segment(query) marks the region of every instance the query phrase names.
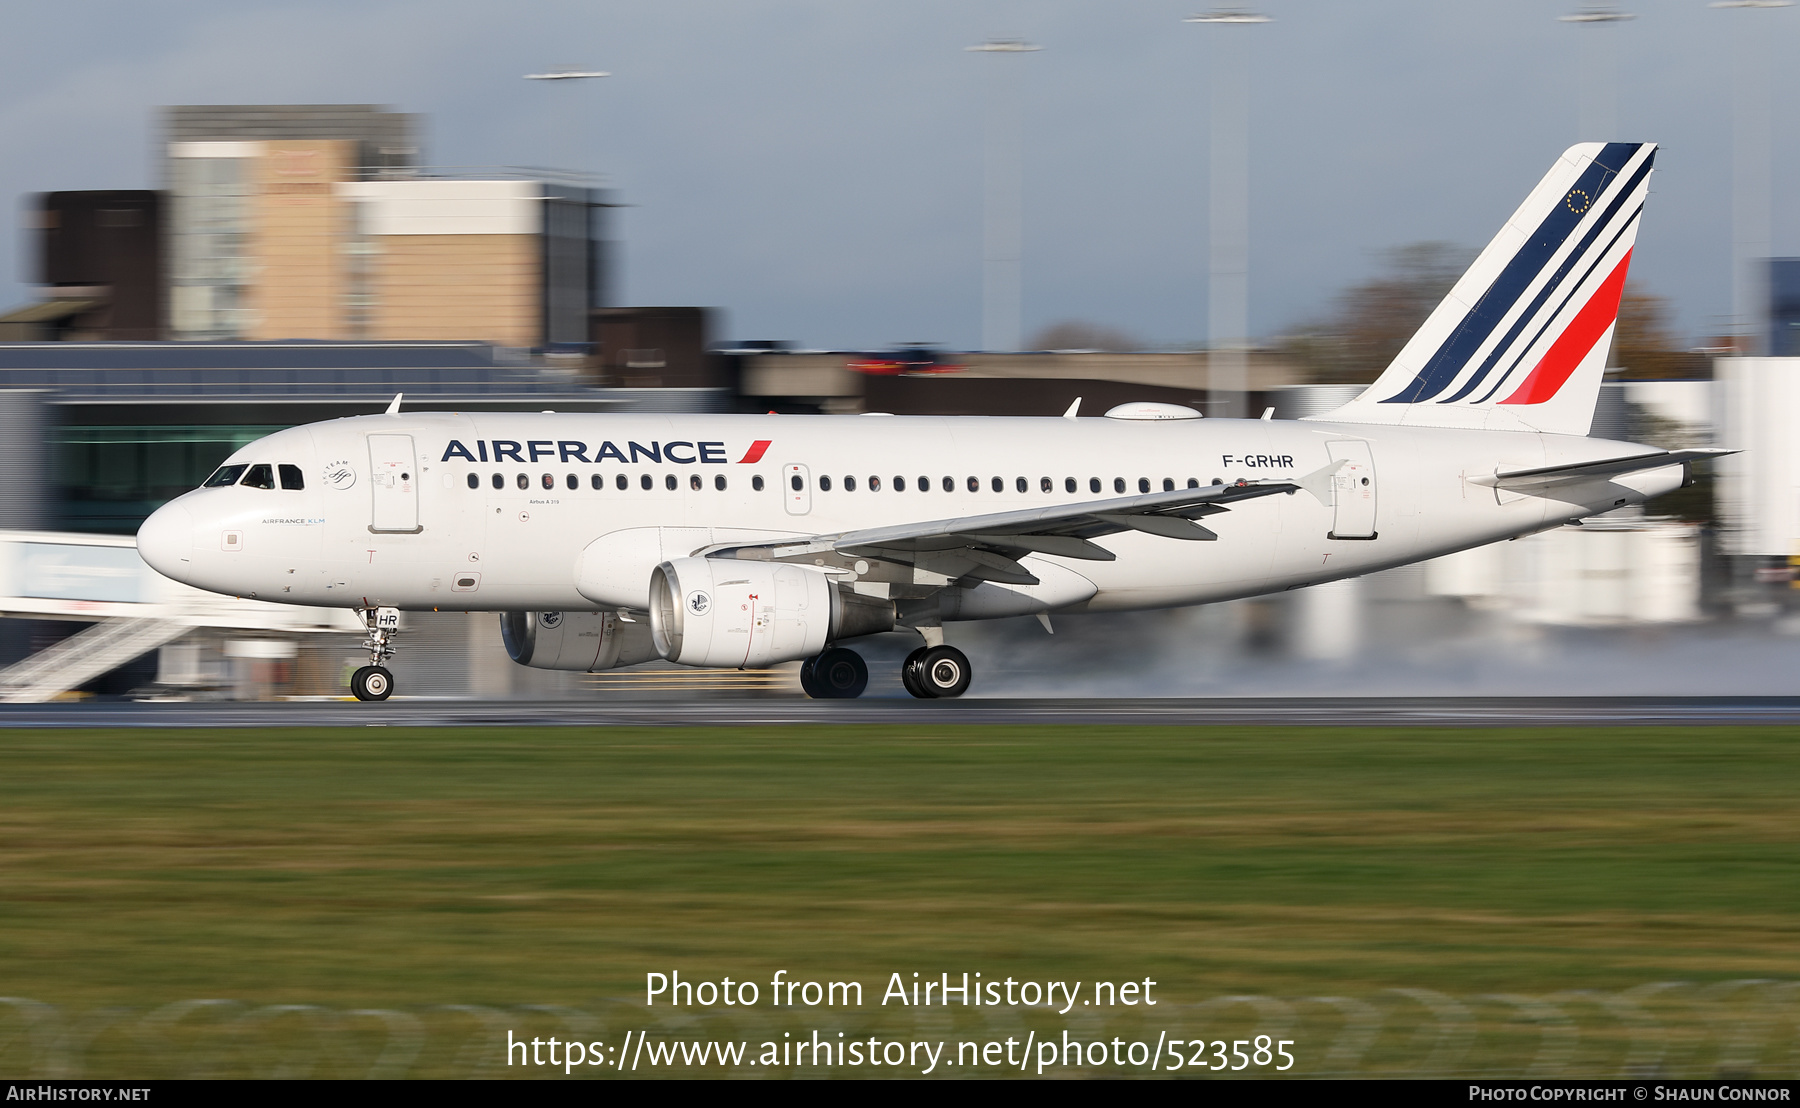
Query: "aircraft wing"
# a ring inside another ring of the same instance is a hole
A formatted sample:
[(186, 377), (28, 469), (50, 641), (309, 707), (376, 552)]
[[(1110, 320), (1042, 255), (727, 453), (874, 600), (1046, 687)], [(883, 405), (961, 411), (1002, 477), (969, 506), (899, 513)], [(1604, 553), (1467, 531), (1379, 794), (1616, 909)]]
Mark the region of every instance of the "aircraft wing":
[[(1215, 541), (1219, 535), (1194, 520), (1227, 511), (1231, 503), (1299, 490), (1299, 484), (1282, 482), (1244, 482), (844, 532), (762, 545), (771, 560), (811, 560), (827, 552), (843, 557), (875, 559), (909, 566), (950, 579), (969, 577), (1011, 584), (1036, 584), (1039, 580), (1017, 561), (1031, 552), (1096, 561), (1113, 561), (1116, 555), (1089, 540), (1131, 530), (1163, 537), (1197, 541)], [(750, 548), (737, 547), (739, 558)]]
[(1509, 489), (1525, 489), (1583, 481), (1711, 459), (1740, 452), (1736, 449), (1695, 448), (1675, 451), (1662, 451), (1596, 461), (1500, 472), (1489, 476), (1473, 477), (1468, 479), (1473, 483)]

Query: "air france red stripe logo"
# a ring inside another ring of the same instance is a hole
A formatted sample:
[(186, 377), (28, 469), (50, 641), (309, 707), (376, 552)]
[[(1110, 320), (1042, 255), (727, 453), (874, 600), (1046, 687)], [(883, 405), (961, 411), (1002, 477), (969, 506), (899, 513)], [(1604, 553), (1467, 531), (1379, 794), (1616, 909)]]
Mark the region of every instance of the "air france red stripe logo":
[(755, 440), (738, 464), (753, 464), (760, 461), (771, 444), (773, 440)]
[(1632, 251), (1627, 251), (1615, 269), (1599, 287), (1517, 390), (1500, 403), (1507, 404), (1539, 404), (1553, 398), (1616, 320)]

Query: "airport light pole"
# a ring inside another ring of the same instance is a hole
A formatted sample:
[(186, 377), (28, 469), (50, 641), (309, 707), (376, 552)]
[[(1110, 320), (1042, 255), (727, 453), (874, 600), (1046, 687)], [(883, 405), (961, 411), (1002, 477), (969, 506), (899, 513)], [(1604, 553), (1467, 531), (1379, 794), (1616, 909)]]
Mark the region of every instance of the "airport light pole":
[[(1213, 51), (1210, 149), (1208, 362), (1209, 392), (1222, 395), (1226, 403), (1214, 405), (1213, 415), (1245, 416), (1248, 390), (1248, 291), (1249, 211), (1248, 88), (1243, 45), (1227, 30), (1215, 36)], [(1234, 28), (1270, 22), (1270, 18), (1235, 4), (1224, 4), (1207, 13), (1190, 17), (1185, 22)]]
[(983, 43), (966, 47), (965, 51), (995, 55), (995, 62), (989, 66), (986, 127), (983, 250), (982, 350), (1013, 352), (1022, 347), (1022, 125), (1016, 67), (1005, 59), (1020, 54), (1039, 51), (1043, 47), (1015, 39), (991, 39)]
[(1637, 18), (1635, 14), (1621, 11), (1616, 3), (1589, 3), (1578, 11), (1560, 16), (1559, 21), (1590, 29), (1582, 31), (1579, 128), (1578, 141), (1617, 141), (1617, 43), (1613, 29), (1615, 25)]
[[(611, 303), (610, 249), (602, 240), (603, 228), (599, 221), (605, 208), (613, 205), (603, 202), (597, 179), (585, 183), (579, 169), (578, 136), (581, 132), (578, 116), (566, 123), (566, 168), (560, 172), (566, 175), (565, 186), (574, 185), (582, 207), (581, 237), (585, 242), (585, 275), (586, 292), (581, 305), (579, 332), (572, 337), (567, 329), (567, 303), (557, 304), (559, 280), (549, 280), (547, 318), (564, 320), (561, 337), (551, 333), (545, 337), (556, 341), (585, 342), (590, 338), (587, 321), (591, 309)], [(543, 72), (523, 75), (529, 81), (575, 85), (611, 76), (609, 72), (572, 66), (562, 66)], [(552, 206), (546, 202), (542, 209), (547, 242), (551, 231)], [(547, 266), (556, 265), (552, 260), (560, 251), (550, 251), (544, 259)], [(545, 173), (546, 186), (558, 171)], [(550, 330), (557, 330), (557, 324), (551, 323)], [(546, 199), (552, 192), (546, 187)], [(563, 223), (565, 233), (571, 230)]]
[[(1769, 84), (1768, 32), (1759, 18), (1747, 13), (1737, 18), (1739, 40), (1734, 68), (1732, 251), (1732, 320), (1736, 353), (1753, 356), (1762, 353), (1766, 346), (1767, 292), (1767, 260), (1771, 252), (1772, 130)], [(1711, 8), (1770, 9), (1792, 6), (1793, 0), (1713, 0)]]
[[(525, 80), (554, 84), (567, 83), (574, 85), (583, 82), (612, 76), (610, 72), (573, 66), (561, 66), (542, 72), (523, 75)], [(571, 153), (577, 128), (571, 124), (569, 128), (570, 135)], [(572, 157), (567, 165), (570, 171), (574, 170), (576, 160)]]

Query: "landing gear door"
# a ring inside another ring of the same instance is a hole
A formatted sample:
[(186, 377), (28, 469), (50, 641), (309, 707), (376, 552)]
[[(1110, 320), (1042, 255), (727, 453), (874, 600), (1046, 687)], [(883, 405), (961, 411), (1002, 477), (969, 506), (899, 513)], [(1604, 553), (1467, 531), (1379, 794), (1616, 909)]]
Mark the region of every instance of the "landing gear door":
[(418, 462), (414, 453), (412, 436), (400, 434), (372, 434), (367, 437), (371, 463), (372, 513), (369, 531), (376, 533), (416, 534), (421, 531), (418, 509)]
[(795, 515), (803, 515), (810, 512), (812, 491), (809, 470), (805, 465), (791, 463), (784, 466), (782, 472), (783, 492), (787, 513)]
[(1330, 459), (1340, 464), (1333, 478), (1335, 517), (1330, 539), (1372, 539), (1376, 537), (1377, 488), (1370, 444), (1360, 440), (1335, 440), (1327, 443)]

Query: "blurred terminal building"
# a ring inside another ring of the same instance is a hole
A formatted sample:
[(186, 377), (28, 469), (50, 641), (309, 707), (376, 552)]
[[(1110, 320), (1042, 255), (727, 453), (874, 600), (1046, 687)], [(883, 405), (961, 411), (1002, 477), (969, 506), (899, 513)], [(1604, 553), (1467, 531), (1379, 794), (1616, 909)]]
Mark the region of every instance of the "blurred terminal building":
[[(0, 699), (41, 700), (77, 691), (192, 696), (340, 695), (343, 669), (360, 662), (349, 614), (214, 598), (160, 579), (138, 560), (129, 537), (156, 506), (196, 485), (236, 447), (285, 426), (380, 410), (399, 392), (411, 406), (538, 411), (706, 411), (1057, 415), (1079, 396), (1088, 415), (1131, 400), (1171, 401), (1210, 414), (1318, 415), (1349, 399), (1360, 386), (1310, 384), (1276, 352), (1251, 352), (1245, 393), (1214, 389), (1208, 352), (1061, 351), (951, 354), (917, 344), (873, 352), (809, 351), (781, 342), (724, 343), (709, 309), (613, 305), (607, 216), (615, 202), (595, 178), (538, 169), (429, 167), (420, 156), (419, 117), (365, 104), (168, 107), (161, 116), (161, 189), (45, 192), (24, 200), (39, 299), (0, 318), (0, 561)], [(1718, 440), (1755, 451), (1721, 467), (1719, 499), (1727, 531), (1719, 544), (1703, 534), (1708, 513), (1609, 520), (1246, 606), (1243, 633), (1331, 665), (1358, 656), (1382, 612), (1506, 611), (1511, 619), (1548, 625), (1623, 626), (1696, 621), (1714, 611), (1781, 612), (1800, 556), (1800, 453), (1779, 430), (1800, 406), (1800, 263), (1774, 263), (1767, 358), (1724, 358), (1718, 380), (1608, 383), (1594, 433), (1678, 446)], [(493, 615), (413, 614), (398, 664), (408, 693), (451, 696), (786, 689), (792, 674), (717, 674), (662, 666), (592, 676), (524, 670), (506, 658)]]

